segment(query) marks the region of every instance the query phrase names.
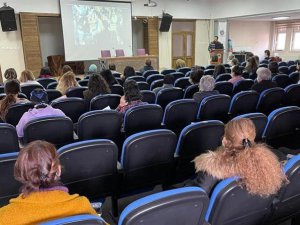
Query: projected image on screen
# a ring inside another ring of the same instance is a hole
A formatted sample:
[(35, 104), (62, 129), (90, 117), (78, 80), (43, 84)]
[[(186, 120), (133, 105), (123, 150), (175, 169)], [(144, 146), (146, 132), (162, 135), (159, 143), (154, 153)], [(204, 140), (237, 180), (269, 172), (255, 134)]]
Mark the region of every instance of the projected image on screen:
[(65, 53), (67, 61), (84, 60), (93, 60), (99, 58), (101, 50), (111, 50), (113, 56), (116, 49), (124, 49), (125, 55), (132, 56), (132, 39), (131, 16), (131, 7), (130, 3), (108, 2), (98, 2), (67, 0), (61, 0), (61, 9), (64, 35)]

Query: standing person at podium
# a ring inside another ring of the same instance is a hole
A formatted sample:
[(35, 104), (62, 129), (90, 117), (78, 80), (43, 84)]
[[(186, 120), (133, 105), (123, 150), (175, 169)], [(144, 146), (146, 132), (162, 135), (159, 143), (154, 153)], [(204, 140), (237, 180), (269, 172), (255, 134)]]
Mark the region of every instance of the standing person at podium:
[(218, 36), (214, 36), (214, 40), (210, 43), (208, 47), (208, 51), (211, 53), (212, 52), (216, 49), (224, 49), (223, 45), (222, 43), (218, 41)]

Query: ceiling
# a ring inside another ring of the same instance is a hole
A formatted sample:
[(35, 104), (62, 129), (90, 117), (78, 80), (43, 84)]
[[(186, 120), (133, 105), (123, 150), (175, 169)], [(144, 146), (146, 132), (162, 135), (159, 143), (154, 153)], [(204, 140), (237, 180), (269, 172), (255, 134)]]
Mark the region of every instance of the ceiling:
[(300, 18), (300, 10), (296, 10), (294, 11), (276, 12), (272, 13), (256, 15), (246, 16), (238, 17), (228, 18), (228, 20), (232, 20), (247, 21), (277, 21), (279, 20), (274, 20), (273, 17), (285, 16), (289, 16), (290, 18), (285, 20), (299, 20)]

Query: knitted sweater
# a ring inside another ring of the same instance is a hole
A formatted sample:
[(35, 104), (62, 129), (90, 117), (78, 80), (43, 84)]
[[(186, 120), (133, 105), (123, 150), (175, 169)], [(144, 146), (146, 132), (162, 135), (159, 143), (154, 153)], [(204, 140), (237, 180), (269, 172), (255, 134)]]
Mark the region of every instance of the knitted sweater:
[(97, 215), (96, 211), (91, 207), (89, 200), (85, 197), (80, 196), (76, 194), (71, 195), (65, 191), (59, 190), (53, 190), (49, 191), (44, 191), (34, 192), (30, 194), (24, 198), (21, 193), (17, 198), (11, 199), (9, 204), (1, 208), (0, 209), (0, 225), (22, 225), (37, 224), (45, 221), (50, 220), (81, 214), (92, 214)]

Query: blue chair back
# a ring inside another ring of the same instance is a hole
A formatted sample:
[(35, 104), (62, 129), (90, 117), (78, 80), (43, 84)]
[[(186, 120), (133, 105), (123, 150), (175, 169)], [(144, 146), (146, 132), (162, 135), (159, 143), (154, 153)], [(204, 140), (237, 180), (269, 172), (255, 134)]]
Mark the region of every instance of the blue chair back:
[(197, 92), (199, 91), (199, 85), (197, 84), (193, 84), (195, 85), (191, 85), (186, 88), (184, 94), (184, 99), (188, 99), (193, 98), (193, 95)]
[(259, 112), (261, 112), (267, 115), (277, 108), (280, 108), (283, 102), (284, 95), (284, 91), (282, 88), (276, 87), (274, 88), (272, 88), (264, 90), (260, 95), (256, 109)]
[(284, 105), (289, 106), (296, 106), (300, 107), (300, 84), (292, 84), (288, 86), (287, 86), (284, 91), (285, 91), (284, 101)]
[(216, 82), (215, 85), (214, 90), (220, 91), (218, 92), (221, 94), (225, 94), (231, 96), (232, 94), (233, 88), (233, 84), (231, 82), (225, 81), (218, 81), (220, 82)]
[(106, 224), (104, 220), (101, 217), (93, 215), (88, 214), (84, 214), (82, 215), (78, 215), (62, 218), (49, 221), (40, 223), (40, 225), (104, 225)]
[(258, 100), (259, 96), (257, 92), (253, 91), (243, 91), (234, 95), (231, 101), (230, 107), (229, 109), (229, 113), (231, 117), (234, 117), (238, 115), (249, 113), (256, 112), (256, 107)]
[(172, 88), (165, 88), (159, 91), (156, 96), (156, 104), (159, 104), (163, 109), (171, 102), (175, 100), (182, 99), (183, 97), (183, 91), (181, 88), (177, 88), (176, 87)]
[(142, 97), (142, 101), (145, 102), (149, 103), (150, 104), (154, 104), (155, 102), (156, 96), (154, 92), (149, 90), (143, 90), (141, 91)]
[(183, 73), (184, 76), (187, 72), (191, 71), (191, 68), (189, 67), (181, 67), (183, 68), (179, 68), (178, 67), (177, 72), (179, 72)]
[(20, 149), (19, 146), (18, 136), (17, 135), (16, 128), (10, 124), (4, 123), (0, 123), (0, 154), (7, 153), (15, 152), (19, 152)]

